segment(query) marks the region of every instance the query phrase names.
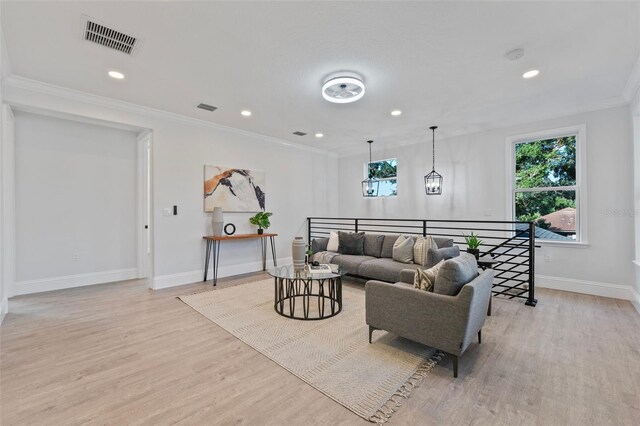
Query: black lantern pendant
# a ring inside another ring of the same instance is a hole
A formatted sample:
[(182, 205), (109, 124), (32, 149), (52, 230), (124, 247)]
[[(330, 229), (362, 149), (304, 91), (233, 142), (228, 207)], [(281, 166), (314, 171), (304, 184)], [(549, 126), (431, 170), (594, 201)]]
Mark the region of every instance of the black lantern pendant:
[(432, 171), (425, 176), (424, 175), (425, 186), (425, 190), (427, 195), (442, 195), (442, 184), (443, 178), (440, 174), (435, 171), (435, 129), (437, 129), (437, 126), (431, 126), (430, 128), (432, 131), (432, 142), (433, 162)]
[(362, 181), (362, 185), (363, 197), (378, 197), (379, 183), (380, 183), (378, 179), (373, 177), (373, 174), (371, 168), (371, 147), (373, 140), (366, 141), (369, 145), (369, 154), (370, 152), (369, 161), (367, 165), (368, 178)]

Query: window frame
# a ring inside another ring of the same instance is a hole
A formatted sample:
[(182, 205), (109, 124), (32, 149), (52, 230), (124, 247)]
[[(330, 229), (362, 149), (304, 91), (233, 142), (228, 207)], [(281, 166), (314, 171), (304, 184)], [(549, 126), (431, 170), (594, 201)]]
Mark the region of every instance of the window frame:
[(397, 186), (398, 174), (397, 169), (398, 165), (397, 162), (397, 158), (389, 158), (371, 161), (371, 162), (367, 161), (364, 165), (364, 178), (362, 179), (367, 179), (369, 175), (369, 164), (377, 163), (394, 160), (396, 163), (396, 173), (395, 177), (385, 178), (378, 178), (379, 182), (386, 181), (396, 180), (396, 195), (380, 195), (373, 197), (374, 196), (364, 197), (369, 199), (386, 198), (393, 198), (397, 197)]
[[(575, 191), (576, 201), (576, 241), (561, 241), (536, 239), (536, 243), (543, 245), (573, 247), (585, 247), (589, 245), (587, 232), (588, 228), (587, 211), (588, 204), (587, 199), (587, 147), (586, 124), (580, 124), (571, 126), (540, 131), (506, 137), (506, 159), (507, 171), (506, 198), (507, 202), (506, 209), (506, 217), (512, 221), (516, 220), (515, 208), (516, 196), (517, 192)], [(529, 188), (517, 189), (515, 181), (516, 177), (515, 150), (517, 144), (522, 143), (533, 142), (537, 140), (551, 139), (575, 135), (576, 143), (576, 184), (571, 186)]]

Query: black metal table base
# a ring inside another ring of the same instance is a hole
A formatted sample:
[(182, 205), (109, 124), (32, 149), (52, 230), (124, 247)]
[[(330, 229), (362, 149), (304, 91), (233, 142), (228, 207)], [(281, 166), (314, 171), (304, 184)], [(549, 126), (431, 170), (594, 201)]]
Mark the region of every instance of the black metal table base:
[[(287, 278), (274, 277), (274, 309), (280, 315), (288, 318), (302, 320), (318, 320), (330, 318), (341, 312), (342, 304), (342, 284), (341, 277), (322, 279), (317, 279), (305, 277)], [(311, 309), (312, 303), (317, 305), (317, 311)]]
[[(205, 264), (204, 273), (204, 281), (207, 281), (210, 257), (213, 262), (213, 286), (217, 286), (220, 249), (221, 241), (217, 240), (207, 239), (206, 244)], [(260, 238), (262, 250), (262, 270), (266, 272), (267, 243), (265, 239), (269, 237), (272, 254), (272, 258), (274, 266), (277, 266), (275, 245), (275, 241), (273, 236)]]

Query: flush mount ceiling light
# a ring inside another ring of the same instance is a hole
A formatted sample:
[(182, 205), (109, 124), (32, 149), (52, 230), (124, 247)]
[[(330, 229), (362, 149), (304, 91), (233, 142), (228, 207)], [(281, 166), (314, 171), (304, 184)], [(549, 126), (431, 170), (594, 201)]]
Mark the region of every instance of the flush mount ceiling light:
[(539, 70), (535, 69), (534, 70), (530, 70), (524, 73), (523, 73), (522, 77), (526, 79), (534, 78), (535, 77), (539, 75)]
[(323, 133), (316, 133), (315, 136), (317, 138), (322, 138), (324, 136)]
[(400, 110), (394, 110), (389, 113), (393, 116), (400, 116), (402, 113), (402, 111)]
[(252, 115), (251, 111), (247, 110), (243, 110), (242, 112), (241, 110), (241, 115), (247, 117), (248, 117)]
[(114, 79), (121, 80), (125, 78), (125, 75), (122, 73), (114, 70), (110, 70), (108, 73), (109, 76)]
[(328, 78), (322, 87), (322, 95), (325, 100), (334, 103), (349, 103), (357, 101), (365, 95), (365, 86), (361, 77), (351, 73), (338, 73), (337, 75), (333, 75)]

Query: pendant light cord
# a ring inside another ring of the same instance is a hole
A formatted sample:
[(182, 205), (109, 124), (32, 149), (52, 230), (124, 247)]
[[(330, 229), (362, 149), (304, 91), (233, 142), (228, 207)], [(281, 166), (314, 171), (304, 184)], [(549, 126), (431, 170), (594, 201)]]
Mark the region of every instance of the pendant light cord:
[(436, 129), (432, 128), (432, 171), (435, 171), (435, 130)]

